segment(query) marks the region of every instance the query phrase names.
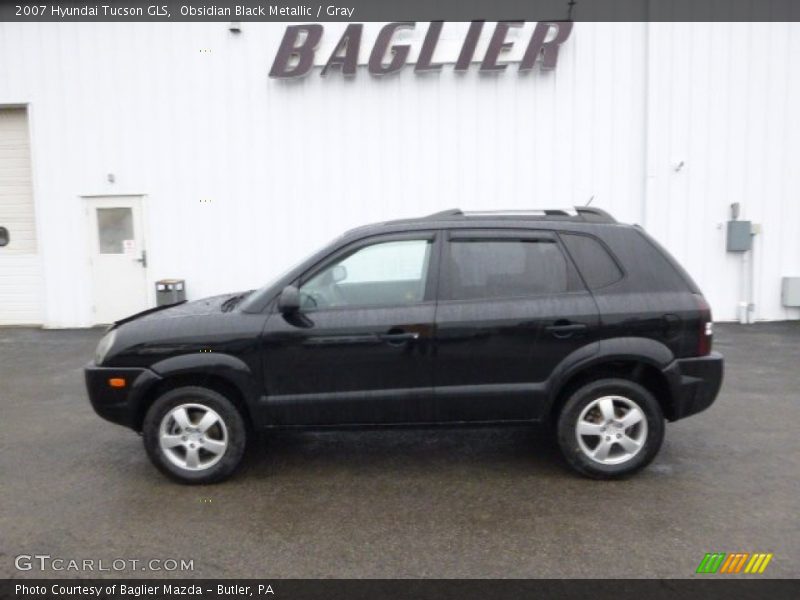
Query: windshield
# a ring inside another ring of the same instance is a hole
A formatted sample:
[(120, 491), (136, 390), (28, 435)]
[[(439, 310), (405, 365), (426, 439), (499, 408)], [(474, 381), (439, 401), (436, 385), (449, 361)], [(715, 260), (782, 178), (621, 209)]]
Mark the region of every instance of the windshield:
[[(302, 263), (294, 263), (290, 268), (284, 270), (278, 275), (274, 277), (267, 283), (248, 295), (241, 304), (241, 310), (246, 312), (252, 307), (260, 306), (263, 299), (263, 295)], [(330, 242), (320, 247), (322, 249), (328, 248), (341, 240), (344, 236), (340, 235)], [(312, 258), (316, 253), (308, 257), (308, 259)]]
[(251, 305), (255, 300), (260, 299), (265, 292), (288, 274), (294, 267), (285, 270), (261, 287), (248, 294), (241, 304), (241, 309), (246, 312)]

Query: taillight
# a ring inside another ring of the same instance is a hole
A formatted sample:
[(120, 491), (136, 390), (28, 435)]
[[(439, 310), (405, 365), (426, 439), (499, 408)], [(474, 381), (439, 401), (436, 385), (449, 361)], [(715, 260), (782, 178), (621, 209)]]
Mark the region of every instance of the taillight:
[(695, 296), (698, 302), (700, 312), (698, 321), (699, 325), (697, 348), (697, 356), (703, 356), (707, 355), (711, 352), (713, 339), (713, 325), (710, 307), (704, 297), (699, 294)]

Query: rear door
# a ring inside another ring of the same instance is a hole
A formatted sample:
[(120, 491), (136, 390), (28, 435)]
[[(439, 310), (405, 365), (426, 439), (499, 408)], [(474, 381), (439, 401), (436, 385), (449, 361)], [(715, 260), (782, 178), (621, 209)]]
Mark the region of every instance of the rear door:
[(598, 312), (592, 296), (585, 288), (556, 236), (552, 232), (524, 230), (453, 230), (448, 233), (443, 249), (436, 323), (436, 345), (434, 421), (463, 421), (533, 420), (540, 416), (545, 400), (545, 382), (556, 366), (568, 355), (593, 340), (598, 324)]

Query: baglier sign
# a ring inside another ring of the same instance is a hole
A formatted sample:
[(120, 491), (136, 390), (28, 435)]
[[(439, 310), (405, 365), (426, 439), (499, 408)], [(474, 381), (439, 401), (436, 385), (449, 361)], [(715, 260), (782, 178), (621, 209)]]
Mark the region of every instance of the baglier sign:
[[(301, 77), (307, 75), (315, 64), (317, 48), (324, 34), (324, 28), (321, 23), (287, 26), (268, 76), (280, 79)], [(524, 21), (499, 21), (495, 27), (482, 58), (476, 58), (475, 54), (484, 25), (483, 21), (472, 21), (464, 38), (454, 65), (454, 71), (466, 71), (474, 60), (480, 59), (480, 72), (504, 71), (509, 64), (500, 60), (501, 53), (509, 51), (514, 43), (507, 39), (509, 30), (523, 25)], [(534, 28), (518, 67), (519, 72), (531, 71), (538, 61), (541, 69), (554, 69), (557, 63), (559, 46), (569, 37), (573, 22), (567, 21), (538, 22)], [(382, 27), (369, 53), (368, 72), (374, 75), (388, 75), (400, 71), (405, 65), (411, 52), (411, 45), (393, 43), (393, 37), (398, 30), (416, 27), (415, 22), (393, 22)], [(348, 24), (320, 72), (323, 76), (333, 69), (347, 76), (355, 76), (362, 42), (363, 24)], [(430, 23), (419, 50), (414, 69), (417, 73), (441, 70), (443, 63), (432, 61), (444, 22), (435, 21)]]

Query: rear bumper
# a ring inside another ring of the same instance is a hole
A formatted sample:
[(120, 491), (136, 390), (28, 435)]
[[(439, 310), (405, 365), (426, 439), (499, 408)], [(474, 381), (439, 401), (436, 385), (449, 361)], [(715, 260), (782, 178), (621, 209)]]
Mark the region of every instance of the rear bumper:
[[(145, 368), (127, 368), (99, 367), (91, 363), (84, 368), (85, 380), (90, 403), (97, 414), (108, 421), (128, 427), (138, 431), (140, 427), (142, 401), (147, 391), (156, 383), (162, 379), (152, 371)], [(125, 380), (125, 386), (120, 388), (111, 387), (108, 382), (112, 378), (121, 378)]]
[(678, 420), (705, 410), (714, 402), (719, 392), (723, 378), (724, 364), (723, 356), (715, 351), (707, 356), (695, 358), (677, 359), (664, 370), (665, 374), (672, 383), (672, 394), (673, 404), (671, 414), (667, 415), (670, 421)]

